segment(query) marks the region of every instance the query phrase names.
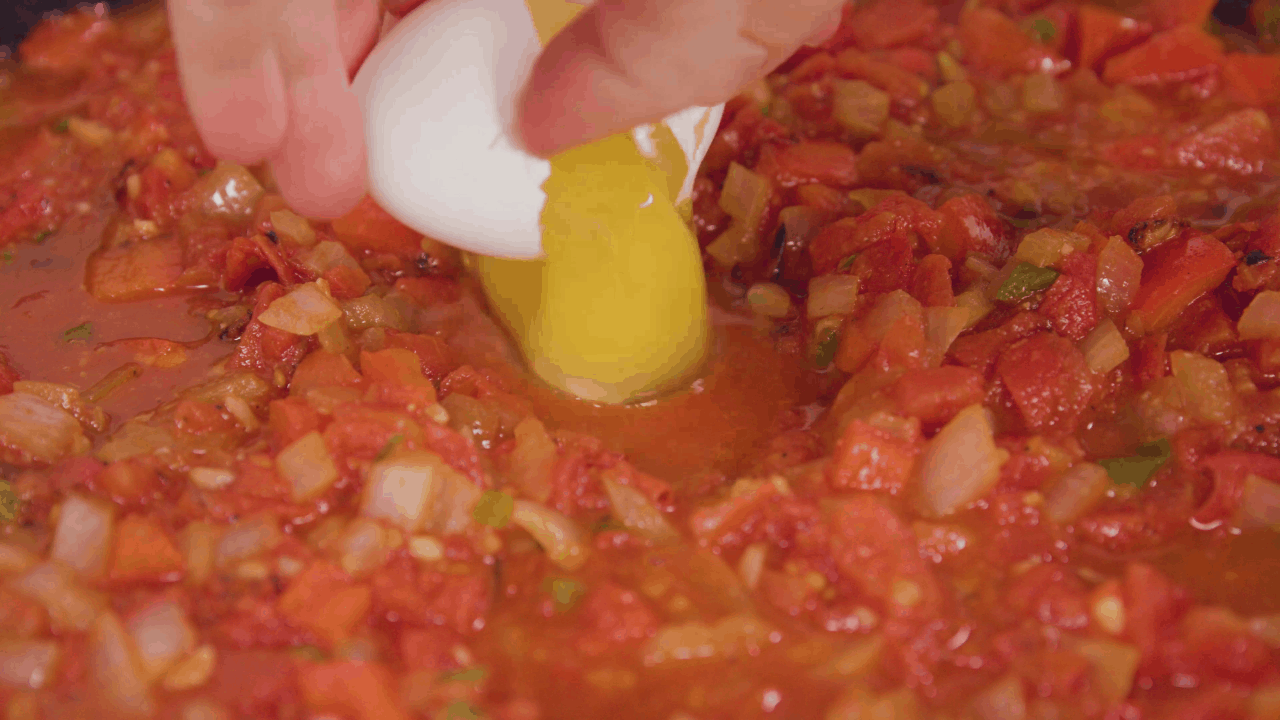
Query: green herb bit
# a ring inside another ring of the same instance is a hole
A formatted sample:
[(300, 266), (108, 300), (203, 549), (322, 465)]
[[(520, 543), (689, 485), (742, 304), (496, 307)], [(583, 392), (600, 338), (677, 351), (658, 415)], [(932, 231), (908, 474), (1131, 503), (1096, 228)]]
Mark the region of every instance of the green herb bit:
[(998, 300), (1009, 303), (1015, 303), (1035, 293), (1049, 288), (1059, 276), (1058, 272), (1049, 268), (1043, 268), (1027, 262), (1020, 262), (1000, 287), (996, 296)]
[(38, 245), (42, 244), (53, 234), (54, 230), (44, 230), (37, 234), (33, 239), (34, 244)]
[(1105, 468), (1112, 481), (1119, 485), (1126, 485), (1140, 488), (1146, 485), (1149, 480), (1170, 458), (1172, 451), (1170, 442), (1165, 438), (1156, 441), (1145, 443), (1137, 448), (1134, 455), (1130, 456), (1097, 460), (1098, 464)]
[(456, 700), (445, 708), (444, 714), (445, 720), (479, 720), (484, 717), (473, 705), (464, 700)]
[(485, 667), (481, 666), (475, 666), (447, 673), (441, 676), (441, 680), (447, 682), (457, 682), (475, 684), (482, 682), (487, 677), (487, 671)]
[(83, 341), (89, 340), (93, 335), (93, 325), (89, 321), (69, 329), (63, 332), (62, 337), (64, 342)]
[(404, 437), (398, 434), (391, 437), (375, 457), (375, 461), (381, 461), (387, 458), (394, 452), (395, 448), (404, 442)]
[(558, 612), (565, 612), (573, 608), (585, 593), (586, 588), (583, 583), (570, 579), (552, 579), (549, 583), (549, 590)]
[(498, 491), (486, 491), (479, 500), (473, 511), (473, 518), (480, 524), (499, 529), (505, 527), (510, 521), (514, 508), (514, 500), (512, 496)]
[(298, 659), (314, 662), (322, 662), (325, 658), (324, 652), (318, 647), (310, 645), (304, 645), (290, 648), (289, 654)]
[(70, 117), (65, 117), (55, 124), (53, 130), (61, 134), (69, 131)]
[(10, 249), (5, 249), (0, 255), (0, 265), (9, 265), (14, 263), (16, 259), (15, 253)]
[(1042, 43), (1048, 43), (1054, 40), (1057, 35), (1057, 29), (1055, 24), (1049, 19), (1045, 17), (1037, 17), (1031, 23), (1029, 29), (1033, 38)]
[(818, 368), (825, 368), (831, 365), (834, 360), (839, 344), (839, 334), (837, 328), (829, 328), (822, 331), (816, 346), (814, 361)]
[(860, 253), (855, 253), (848, 256), (841, 261), (837, 270), (842, 272), (850, 269)]
[(0, 521), (5, 522), (12, 522), (16, 519), (19, 500), (11, 485), (6, 481), (0, 479)]

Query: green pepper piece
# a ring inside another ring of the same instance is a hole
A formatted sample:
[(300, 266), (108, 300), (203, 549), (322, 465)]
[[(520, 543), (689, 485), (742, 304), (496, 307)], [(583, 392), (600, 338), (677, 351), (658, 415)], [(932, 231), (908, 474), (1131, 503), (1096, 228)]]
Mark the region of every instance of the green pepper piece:
[(1098, 464), (1106, 469), (1112, 481), (1119, 485), (1127, 485), (1140, 488), (1146, 485), (1149, 480), (1171, 457), (1172, 451), (1170, 442), (1165, 438), (1151, 442), (1142, 444), (1136, 450), (1134, 455), (1129, 456), (1097, 460)]
[(1008, 303), (1015, 303), (1035, 293), (1046, 289), (1053, 285), (1059, 276), (1058, 272), (1049, 268), (1043, 268), (1027, 262), (1020, 262), (1014, 268), (1011, 274), (1001, 285), (996, 296), (998, 300)]

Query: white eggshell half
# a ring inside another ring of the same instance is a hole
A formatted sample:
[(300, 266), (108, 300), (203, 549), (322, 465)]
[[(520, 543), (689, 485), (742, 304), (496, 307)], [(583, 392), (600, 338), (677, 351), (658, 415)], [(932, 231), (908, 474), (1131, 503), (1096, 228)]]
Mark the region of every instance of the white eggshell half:
[[(354, 86), (365, 116), (370, 193), (383, 208), (410, 227), (450, 245), (479, 254), (532, 260), (542, 256), (540, 216), (547, 197), (540, 188), (550, 174), (549, 162), (518, 149), (509, 134), (511, 106), (541, 47), (524, 0), (436, 0), (424, 4), (404, 19), (378, 45), (359, 71)], [(695, 174), (715, 134), (723, 107), (687, 109), (665, 120), (683, 149), (690, 168), (680, 199), (690, 195)]]

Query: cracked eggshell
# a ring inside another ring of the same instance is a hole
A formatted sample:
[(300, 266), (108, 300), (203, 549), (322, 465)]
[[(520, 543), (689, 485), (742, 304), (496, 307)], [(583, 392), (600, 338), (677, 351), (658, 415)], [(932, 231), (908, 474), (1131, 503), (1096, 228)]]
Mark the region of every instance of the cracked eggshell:
[[(416, 230), (458, 248), (479, 254), (531, 260), (542, 256), (540, 217), (546, 197), (541, 188), (551, 172), (549, 162), (520, 150), (509, 134), (512, 105), (540, 50), (537, 32), (524, 0), (437, 0), (424, 4), (401, 21), (371, 53), (353, 83), (365, 117), (370, 194), (389, 213)], [(690, 170), (683, 185), (681, 201), (690, 195), (696, 171), (714, 136), (723, 107), (687, 109), (665, 120), (685, 153)]]

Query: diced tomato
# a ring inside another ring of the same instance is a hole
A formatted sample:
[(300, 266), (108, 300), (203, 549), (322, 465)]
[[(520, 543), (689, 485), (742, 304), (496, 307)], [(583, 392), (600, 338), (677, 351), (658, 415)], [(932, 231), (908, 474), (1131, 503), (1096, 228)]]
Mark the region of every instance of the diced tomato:
[(1168, 354), (1166, 350), (1166, 345), (1169, 337), (1168, 333), (1158, 333), (1140, 338), (1133, 345), (1133, 357), (1134, 377), (1143, 388), (1152, 381), (1168, 374)]
[(210, 694), (243, 717), (279, 717), (282, 713), (296, 712), (300, 703), (296, 677), (296, 662), (282, 652), (256, 651), (241, 651), (219, 648), (218, 659), (208, 685)]
[(932, 245), (937, 252), (956, 262), (961, 262), (968, 253), (982, 253), (999, 262), (1011, 255), (1012, 245), (1007, 228), (990, 204), (979, 195), (968, 193), (948, 200), (939, 207), (938, 212), (941, 217), (941, 224), (936, 243)]
[[(941, 601), (936, 579), (920, 557), (915, 536), (891, 509), (874, 498), (862, 496), (841, 501), (832, 510), (830, 516), (832, 556), (842, 575), (855, 582), (863, 595), (879, 601), (890, 616), (904, 618), (926, 618), (938, 613)], [(903, 582), (912, 584), (911, 603), (897, 602), (895, 596), (902, 598)]]
[(1162, 135), (1139, 135), (1110, 142), (1104, 142), (1099, 147), (1099, 155), (1103, 161), (1121, 168), (1137, 171), (1152, 171), (1161, 169), (1165, 166), (1166, 150), (1166, 141)]
[(1123, 584), (1126, 613), (1125, 634), (1141, 650), (1144, 666), (1157, 661), (1160, 641), (1176, 627), (1176, 622), (1187, 609), (1190, 599), (1183, 588), (1176, 586), (1157, 570), (1143, 563), (1130, 563), (1126, 569)]
[(1048, 317), (1057, 332), (1076, 341), (1083, 339), (1097, 324), (1100, 318), (1097, 295), (1096, 269), (1097, 257), (1086, 252), (1075, 252), (1067, 256), (1062, 263), (1062, 273), (1047, 292), (1037, 311)]
[(1080, 352), (1070, 341), (1052, 333), (1040, 333), (1012, 345), (1001, 354), (997, 364), (997, 373), (1010, 392), (1028, 428), (1036, 431), (1053, 430), (1065, 433), (1073, 432), (1093, 392), (1091, 373)]
[(1131, 317), (1138, 322), (1142, 333), (1158, 332), (1170, 326), (1180, 313), (1203, 293), (1221, 284), (1236, 264), (1235, 255), (1222, 243), (1208, 235), (1192, 235), (1165, 244), (1148, 253), (1144, 260), (1143, 280), (1137, 295)]
[(370, 579), (373, 592), (375, 611), (381, 615), (388, 615), (410, 625), (424, 627), (445, 626), (465, 635), (475, 631), (488, 611), (491, 600), (490, 589), (484, 575), (478, 574), (474, 567), (469, 574), (461, 575), (423, 569), (411, 558), (403, 556), (394, 559), (373, 574)]
[(917, 75), (893, 64), (879, 60), (872, 56), (855, 49), (848, 49), (836, 56), (837, 69), (845, 77), (863, 80), (887, 92), (897, 108), (913, 108), (920, 104), (928, 91), (927, 83)]
[(3, 353), (0, 353), (0, 395), (6, 394), (12, 392), (14, 383), (22, 379), (20, 375), (10, 364), (8, 360)]
[(789, 80), (793, 83), (801, 83), (819, 78), (834, 70), (835, 66), (834, 58), (830, 53), (818, 51), (800, 61), (796, 66), (787, 73)]
[(823, 184), (814, 183), (798, 186), (795, 191), (799, 204), (820, 210), (836, 213), (843, 213), (848, 210), (850, 202), (846, 193)]
[(616, 644), (646, 639), (656, 633), (660, 625), (658, 617), (648, 606), (641, 595), (611, 582), (605, 582), (592, 589), (584, 600), (582, 607), (585, 627), (591, 630), (591, 639)]
[(330, 387), (362, 388), (366, 379), (358, 372), (347, 357), (324, 350), (315, 350), (304, 357), (295, 370), (290, 383), (291, 395), (304, 396), (310, 389)]
[(300, 663), (298, 667), (298, 681), (302, 696), (309, 706), (319, 711), (338, 711), (360, 720), (409, 720), (410, 716), (400, 706), (394, 678), (388, 669), (380, 665), (355, 661), (335, 661), (324, 663)]
[(917, 0), (878, 0), (880, 1), (858, 7), (850, 23), (851, 36), (858, 47), (868, 50), (882, 49), (906, 44), (933, 34), (940, 14), (936, 7)]
[(955, 307), (955, 299), (951, 277), (951, 263), (945, 256), (932, 254), (923, 258), (916, 267), (911, 294), (926, 307)]
[(267, 236), (259, 233), (249, 237), (236, 237), (227, 251), (223, 282), (224, 288), (230, 291), (238, 291), (244, 288), (250, 279), (255, 278), (255, 272), (262, 270), (274, 276), (275, 280), (287, 286), (298, 282), (309, 275), (309, 271), (301, 270), (283, 257), (278, 246), (271, 242)]
[(345, 265), (338, 265), (325, 272), (322, 276), (329, 285), (330, 293), (335, 299), (346, 300), (360, 297), (371, 284), (370, 278), (362, 269)]
[(138, 300), (172, 292), (179, 289), (179, 279), (184, 270), (183, 249), (179, 240), (170, 236), (97, 250), (89, 259), (86, 271), (86, 288), (96, 299), (109, 302)]
[(923, 368), (908, 371), (895, 383), (892, 394), (905, 417), (918, 417), (923, 423), (944, 423), (965, 407), (981, 402), (984, 396), (984, 379), (982, 374), (972, 369), (958, 366), (945, 366), (936, 368)]
[(884, 59), (894, 65), (918, 76), (931, 83), (938, 83), (939, 73), (936, 56), (922, 49), (915, 47), (900, 47), (884, 52)]
[(437, 305), (457, 302), (461, 297), (461, 288), (457, 281), (449, 278), (434, 276), (425, 276), (421, 277), (408, 277), (397, 279), (394, 288), (408, 295), (424, 307), (431, 307)]
[(1007, 596), (1012, 609), (1046, 625), (1067, 631), (1081, 631), (1089, 625), (1089, 607), (1086, 587), (1074, 572), (1059, 564), (1041, 564), (1032, 568), (1015, 580), (1009, 590)]
[(1216, 4), (1216, 0), (1158, 0), (1160, 1), (1146, 3), (1145, 7), (1157, 28), (1165, 29), (1183, 25), (1203, 26), (1210, 16)]
[(1021, 312), (997, 328), (960, 337), (953, 344), (950, 350), (951, 356), (962, 365), (975, 369), (985, 375), (995, 363), (1000, 354), (1012, 343), (1030, 336), (1036, 332), (1048, 328), (1049, 322), (1044, 316), (1031, 312)]
[(1121, 52), (1142, 41), (1152, 33), (1153, 29), (1149, 23), (1129, 17), (1099, 5), (1083, 4), (1077, 10), (1077, 20), (1079, 31), (1079, 49), (1078, 62), (1081, 67), (1098, 70), (1102, 62), (1114, 54)]
[(426, 670), (438, 672), (459, 669), (461, 666), (453, 649), (462, 646), (463, 637), (452, 629), (435, 626), (423, 628), (406, 628), (400, 633), (399, 642), (400, 655), (406, 667), (412, 670)]
[(450, 428), (429, 421), (423, 425), (425, 445), (453, 468), (466, 476), (479, 487), (484, 488), (490, 485), (482, 465), (476, 446), (469, 436), (464, 436)]
[[(837, 271), (844, 260), (855, 253), (860, 253), (884, 240), (895, 239), (900, 241), (892, 246), (896, 253), (905, 245), (910, 251), (913, 235), (936, 239), (940, 220), (939, 215), (922, 202), (905, 196), (890, 196), (857, 217), (839, 220), (820, 231), (810, 243), (809, 249), (814, 265), (815, 274), (829, 274)], [(874, 269), (868, 263), (868, 270)], [(904, 283), (895, 287), (905, 287)]]
[(1195, 81), (1217, 73), (1224, 60), (1221, 41), (1209, 35), (1197, 25), (1181, 25), (1163, 32), (1157, 33), (1144, 43), (1106, 61), (1102, 77), (1106, 82), (1140, 85)]
[(386, 337), (387, 347), (402, 348), (414, 353), (418, 359), (423, 373), (433, 381), (439, 382), (457, 367), (452, 352), (445, 342), (436, 336), (415, 334), (389, 330)]
[(99, 17), (91, 11), (66, 13), (36, 26), (19, 47), (19, 56), (24, 66), (45, 71), (60, 73), (82, 72), (91, 68), (97, 60), (97, 48), (119, 35), (119, 28), (112, 21)]
[(848, 424), (837, 442), (827, 469), (827, 480), (832, 487), (841, 490), (883, 491), (893, 495), (899, 494), (905, 487), (921, 449), (921, 438), (907, 439), (899, 438), (859, 420), (853, 420)]
[(165, 530), (152, 518), (142, 515), (128, 515), (117, 524), (109, 576), (113, 582), (127, 583), (134, 582), (167, 582), (179, 579), (185, 569), (185, 559)]
[(915, 249), (909, 236), (894, 234), (876, 243), (857, 254), (849, 270), (849, 274), (859, 278), (860, 291), (870, 294), (882, 293), (911, 287), (912, 279), (915, 272)]
[(1262, 172), (1268, 161), (1274, 159), (1276, 152), (1276, 138), (1269, 116), (1262, 110), (1254, 108), (1240, 111), (1227, 115), (1208, 127), (1176, 142), (1170, 147), (1170, 161), (1179, 167), (1228, 171), (1244, 175), (1250, 175)]
[(278, 601), (281, 614), (290, 622), (313, 633), (331, 646), (336, 645), (350, 636), (356, 625), (364, 619), (370, 607), (372, 594), (369, 588), (355, 581), (335, 564), (325, 561), (317, 561), (292, 580)]
[(1049, 47), (1036, 41), (1009, 17), (994, 9), (979, 7), (964, 12), (961, 16), (959, 26), (959, 39), (965, 51), (965, 61), (976, 67), (1000, 75), (1022, 74), (1036, 72), (1062, 73), (1070, 68), (1070, 62), (1061, 57)]
[(268, 407), (268, 423), (272, 449), (277, 452), (310, 432), (317, 431), (321, 428), (321, 416), (311, 405), (301, 398), (292, 397), (272, 401)]
[(102, 468), (100, 472), (94, 472), (90, 465), (76, 470), (84, 473), (85, 484), (96, 489), (117, 504), (126, 507), (142, 507), (162, 496), (163, 486), (162, 480), (155, 467), (144, 458), (131, 458), (111, 463)]
[(354, 253), (386, 253), (403, 257), (415, 257), (422, 253), (421, 241), (422, 235), (401, 223), (376, 204), (371, 197), (366, 196), (357, 207), (344, 216), (333, 221), (332, 226), (338, 240)]
[(30, 181), (17, 188), (13, 198), (0, 212), (0, 246), (19, 239), (20, 234), (34, 229), (36, 222), (46, 215), (49, 202), (46, 189), (38, 182)]
[(422, 372), (419, 360), (411, 351), (398, 348), (390, 348), (374, 352), (361, 351), (360, 358), (361, 373), (367, 381), (374, 383), (434, 387)]
[(1210, 494), (1197, 510), (1194, 519), (1204, 525), (1231, 520), (1239, 508), (1245, 480), (1250, 475), (1255, 475), (1265, 480), (1280, 483), (1280, 459), (1267, 455), (1230, 450), (1226, 450), (1206, 458), (1200, 463), (1213, 480)]
[(1259, 107), (1272, 106), (1280, 103), (1280, 55), (1229, 53), (1224, 60), (1223, 75), (1229, 96), (1241, 104)]
[(267, 282), (258, 287), (253, 318), (246, 327), (228, 364), (229, 368), (236, 369), (240, 368), (251, 369), (262, 374), (271, 374), (278, 368), (290, 373), (305, 356), (308, 344), (306, 339), (281, 330), (264, 325), (256, 319), (272, 302), (285, 294), (285, 288), (277, 283)]
[(233, 431), (237, 429), (237, 421), (224, 409), (207, 402), (184, 400), (178, 403), (173, 413), (173, 425), (181, 432), (196, 436)]

